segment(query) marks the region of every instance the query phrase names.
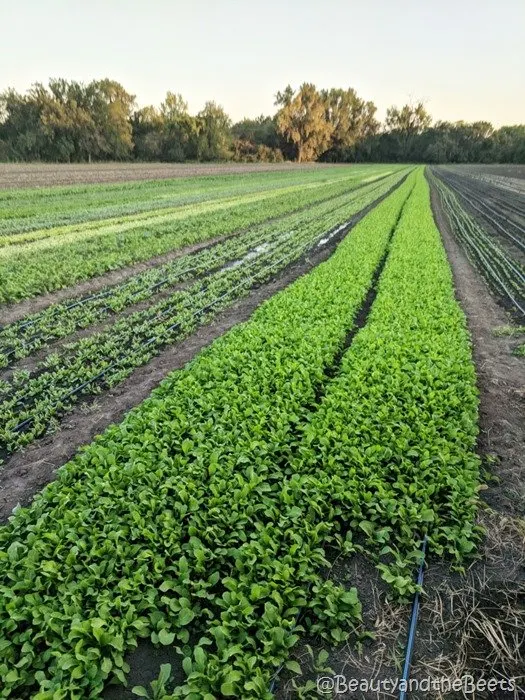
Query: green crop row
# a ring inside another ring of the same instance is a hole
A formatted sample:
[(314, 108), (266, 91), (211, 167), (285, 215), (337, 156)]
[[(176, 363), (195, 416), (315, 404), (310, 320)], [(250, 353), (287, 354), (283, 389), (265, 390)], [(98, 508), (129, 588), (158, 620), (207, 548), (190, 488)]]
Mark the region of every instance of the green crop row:
[[(7, 231), (0, 238), (0, 248), (8, 246), (22, 246), (41, 241), (42, 245), (53, 246), (65, 241), (69, 243), (87, 238), (95, 238), (115, 230), (123, 232), (179, 220), (187, 216), (224, 210), (241, 204), (254, 203), (265, 200), (270, 203), (273, 199), (282, 195), (292, 195), (296, 192), (345, 183), (356, 186), (360, 183), (355, 178), (331, 178), (320, 182), (303, 183), (278, 187), (251, 187), (247, 185), (225, 193), (221, 196), (214, 196), (213, 192), (201, 191), (198, 196), (190, 197), (188, 201), (180, 200), (164, 207), (164, 201), (139, 212), (115, 211), (111, 217), (84, 221), (63, 225), (52, 225), (22, 233), (11, 232), (11, 222), (6, 223)], [(44, 245), (43, 239), (58, 238), (64, 241), (49, 241)]]
[[(282, 222), (272, 224), (265, 238), (259, 237), (259, 243), (266, 243), (257, 250), (244, 250), (244, 258), (233, 258), (234, 263), (208, 275), (185, 290), (178, 291), (145, 309), (117, 319), (102, 331), (68, 345), (61, 354), (54, 353), (41, 362), (33, 373), (17, 372), (12, 383), (4, 382), (0, 391), (0, 450), (6, 453), (28, 443), (43, 432), (59, 417), (68, 412), (81, 397), (100, 393), (102, 389), (114, 386), (128, 376), (138, 366), (145, 364), (165, 346), (183, 338), (236, 299), (247, 293), (257, 283), (261, 283), (273, 276), (327, 234), (327, 228), (346, 221), (369, 202), (372, 195), (362, 189), (335, 205), (331, 202), (321, 204), (291, 218), (283, 233)], [(243, 252), (237, 249), (236, 257)], [(207, 307), (206, 313), (198, 313)]]
[(121, 283), (105, 288), (96, 294), (66, 300), (6, 326), (0, 330), (0, 367), (9, 365), (15, 360), (28, 356), (49, 342), (67, 336), (76, 330), (100, 321), (134, 304), (148, 300), (184, 280), (189, 280), (239, 258), (248, 253), (250, 249), (263, 245), (268, 245), (315, 220), (323, 222), (326, 216), (332, 221), (335, 214), (343, 219), (387, 192), (393, 184), (389, 178), (378, 183), (353, 190), (328, 201), (313, 205), (307, 209), (283, 215), (276, 220), (253, 227), (197, 253), (181, 257), (133, 276)]
[[(351, 178), (341, 178), (338, 182), (291, 189), (287, 191), (267, 192), (226, 201), (214, 201), (177, 208), (173, 213), (159, 212), (145, 220), (114, 219), (102, 226), (100, 221), (89, 224), (89, 229), (72, 227), (70, 232), (25, 244), (0, 248), (0, 302), (9, 302), (66, 287), (108, 271), (124, 267), (132, 263), (151, 258), (183, 246), (231, 233), (235, 231), (343, 194), (358, 186), (359, 182)], [(398, 171), (390, 176), (392, 183), (402, 177), (402, 171)]]
[[(30, 211), (22, 211), (16, 206), (3, 211), (0, 217), (0, 245), (23, 242), (34, 238), (22, 234), (40, 230), (45, 238), (45, 229), (55, 229), (57, 233), (66, 230), (68, 226), (145, 214), (151, 212), (202, 202), (206, 200), (229, 199), (247, 194), (254, 194), (260, 192), (268, 192), (301, 184), (297, 179), (276, 180), (266, 178), (266, 180), (255, 179), (247, 182), (226, 180), (219, 183), (201, 183), (201, 187), (197, 188), (194, 182), (190, 183), (185, 182), (183, 189), (172, 186), (147, 197), (141, 197), (141, 190), (129, 193), (114, 204), (109, 204), (102, 199), (93, 198), (88, 200), (84, 197), (80, 200), (84, 206), (77, 205), (71, 211), (71, 196), (65, 199), (54, 196), (43, 201), (37, 199)], [(129, 200), (129, 194), (135, 195)]]
[(182, 202), (208, 197), (234, 196), (245, 191), (254, 191), (312, 183), (320, 183), (339, 178), (353, 177), (359, 180), (381, 173), (386, 175), (395, 170), (400, 166), (374, 166), (341, 167), (337, 171), (315, 170), (298, 172), (294, 170), (284, 171), (184, 178), (131, 182), (15, 190), (1, 190), (0, 195), (0, 233), (13, 233), (48, 227), (82, 222), (144, 212), (159, 207), (176, 205)]
[(421, 175), (398, 227), (367, 323), (358, 333), (343, 359), (340, 375), (331, 382), (319, 409), (305, 428), (292, 463), (292, 472), (316, 476), (325, 469), (332, 492), (332, 514), (341, 522), (341, 531), (347, 530), (345, 547), (352, 552), (356, 548), (376, 558), (386, 580), (402, 594), (413, 587), (413, 569), (423, 535), (428, 534), (431, 551), (453, 556), (458, 562), (473, 549), (478, 531), (474, 524), (479, 478), (479, 460), (475, 452), (478, 429), (478, 397), (470, 341), (462, 311), (455, 299), (450, 268), (430, 209), (428, 184)]
[[(77, 455), (27, 509), (19, 509), (8, 526), (0, 529), (0, 697), (52, 700), (98, 697), (109, 679), (124, 683), (127, 667), (123, 656), (142, 636), (161, 644), (179, 643), (189, 658), (189, 624), (200, 642), (195, 642), (196, 684), (217, 696), (264, 697), (271, 670), (284, 659), (297, 637), (291, 633), (299, 610), (308, 607), (321, 632), (337, 637), (360, 621), (357, 593), (324, 582), (318, 571), (325, 561), (323, 545), (334, 525), (322, 517), (330, 493), (313, 492), (299, 477), (283, 482), (283, 471), (297, 427), (307, 419), (364, 298), (414, 180), (412, 176), (359, 223), (329, 260), (260, 307), (249, 321), (215, 342), (183, 370), (172, 374), (149, 399)], [(298, 499), (309, 509), (306, 518), (295, 504)]]
[[(414, 570), (420, 558), (420, 540), (427, 534), (431, 553), (451, 555), (458, 564), (473, 551), (480, 534), (475, 522), (480, 462), (475, 453), (478, 397), (465, 319), (454, 297), (450, 269), (431, 213), (428, 187), (420, 171), (415, 189), (402, 212), (368, 320), (343, 357), (339, 374), (325, 386), (323, 399), (308, 417), (298, 416), (293, 429), (281, 435), (284, 449), (273, 451), (268, 468), (253, 468), (253, 486), (234, 491), (238, 469), (221, 485), (208, 483), (194, 495), (206, 516), (188, 516), (199, 527), (194, 533), (188, 523), (188, 536), (194, 538), (193, 559), (213, 563), (219, 540), (235, 548), (221, 602), (209, 617), (197, 643), (189, 644), (172, 630), (181, 648), (186, 681), (172, 692), (159, 695), (164, 700), (219, 697), (272, 698), (269, 688), (270, 667), (285, 659), (299, 632), (318, 633), (341, 643), (347, 636), (340, 628), (359, 619), (359, 605), (355, 588), (345, 592), (330, 583), (311, 578), (309, 588), (300, 587), (297, 598), (289, 597), (295, 583), (304, 582), (299, 571), (309, 565), (303, 558), (305, 543), (318, 555), (317, 562), (321, 566), (326, 552), (363, 553), (374, 560), (385, 581), (402, 597), (414, 591)], [(194, 584), (194, 576), (180, 574), (164, 589), (184, 596), (183, 583)], [(255, 539), (248, 536), (253, 513), (262, 523)], [(270, 598), (258, 623), (260, 589)], [(288, 566), (275, 575), (271, 557)], [(291, 622), (287, 612), (302, 614), (298, 625)]]

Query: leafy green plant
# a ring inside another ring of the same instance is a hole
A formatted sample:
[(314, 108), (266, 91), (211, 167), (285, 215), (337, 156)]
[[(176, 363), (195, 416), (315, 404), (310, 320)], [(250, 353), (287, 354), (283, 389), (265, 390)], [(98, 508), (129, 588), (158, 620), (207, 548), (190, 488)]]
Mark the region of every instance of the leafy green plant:
[(171, 664), (162, 664), (160, 670), (158, 678), (150, 683), (150, 691), (142, 686), (134, 686), (131, 692), (137, 696), (142, 698), (146, 698), (149, 700), (163, 700), (167, 698), (168, 692), (167, 686), (171, 679)]
[[(83, 396), (96, 394), (123, 381), (136, 367), (145, 364), (166, 345), (180, 340), (246, 293), (256, 284), (264, 282), (315, 244), (327, 230), (338, 226), (377, 195), (392, 184), (388, 178), (372, 188), (364, 187), (356, 193), (351, 192), (288, 217), (283, 235), (283, 219), (238, 236), (192, 257), (189, 263), (182, 258), (154, 272), (145, 273), (86, 301), (87, 307), (79, 301), (68, 301), (0, 330), (0, 349), (4, 347), (3, 362), (8, 365), (9, 358), (29, 355), (54, 338), (66, 336), (78, 327), (88, 326), (106, 314), (152, 295), (161, 282), (169, 281), (188, 270), (207, 274), (182, 291), (178, 290), (144, 310), (127, 315), (108, 325), (107, 329), (65, 346), (61, 355), (51, 355), (17, 383), (0, 398), (0, 418), (4, 426), (0, 431), (0, 447), (8, 452), (28, 443), (46, 431)], [(224, 265), (229, 260), (235, 261), (236, 265)], [(257, 255), (253, 250), (257, 243)]]
[(525, 333), (525, 326), (515, 326), (506, 325), (502, 326), (498, 326), (492, 330), (492, 334), (496, 337), (505, 337), (509, 336), (512, 337), (521, 335)]

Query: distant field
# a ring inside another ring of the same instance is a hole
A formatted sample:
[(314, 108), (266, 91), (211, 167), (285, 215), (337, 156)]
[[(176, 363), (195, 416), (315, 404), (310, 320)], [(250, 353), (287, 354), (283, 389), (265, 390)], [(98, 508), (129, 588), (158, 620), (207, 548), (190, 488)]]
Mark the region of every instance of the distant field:
[(170, 178), (272, 171), (285, 170), (306, 170), (334, 166), (329, 164), (263, 163), (186, 164), (182, 163), (123, 163), (109, 162), (90, 164), (13, 163), (0, 163), (0, 189), (22, 188), (61, 185), (164, 179)]
[(515, 164), (468, 164), (464, 165), (452, 166), (457, 169), (474, 174), (486, 174), (506, 177), (511, 178), (525, 179), (525, 165)]
[(471, 263), (483, 277), (502, 306), (507, 309), (518, 324), (522, 324), (525, 319), (525, 192), (524, 167), (511, 165), (492, 166), (478, 165), (451, 165), (432, 168), (439, 179), (436, 183), (454, 235), (466, 252)]

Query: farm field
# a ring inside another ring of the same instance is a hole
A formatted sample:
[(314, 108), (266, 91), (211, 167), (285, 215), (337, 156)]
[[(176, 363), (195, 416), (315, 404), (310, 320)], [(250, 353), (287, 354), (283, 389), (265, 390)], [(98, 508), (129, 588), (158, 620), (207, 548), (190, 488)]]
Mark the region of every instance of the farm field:
[[(5, 369), (0, 376), (0, 452), (5, 456), (46, 432), (81, 399), (99, 394), (123, 381), (135, 368), (145, 364), (163, 348), (182, 339), (257, 285), (261, 284), (312, 249), (323, 247), (336, 235), (341, 235), (350, 218), (388, 192), (406, 173), (406, 168), (397, 172), (362, 170), (361, 181), (355, 174), (325, 183), (325, 179), (313, 186), (308, 182), (291, 187), (287, 184), (276, 198), (272, 188), (269, 202), (266, 189), (261, 203), (249, 195), (230, 206), (229, 198), (224, 214), (219, 217), (214, 206), (203, 215), (178, 211), (164, 223), (159, 239), (164, 250), (170, 245), (180, 247), (180, 230), (194, 229), (196, 239), (210, 240), (211, 234), (226, 229), (223, 216), (243, 227), (239, 232), (212, 245), (127, 277), (121, 282), (49, 305), (41, 311), (5, 325), (0, 332), (0, 365)], [(38, 242), (8, 246), (17, 256), (5, 258), (6, 269), (12, 271), (13, 284), (21, 288), (23, 276), (20, 247), (24, 248), (28, 277), (46, 276), (47, 264), (41, 264), (44, 258)], [(53, 255), (60, 260), (66, 277), (76, 265), (72, 253), (77, 242), (86, 247), (86, 237), (79, 237), (66, 246), (58, 235), (58, 251), (52, 246)], [(107, 218), (95, 229), (98, 237), (93, 257), (98, 256), (103, 268), (107, 267), (108, 260), (106, 240), (114, 241), (113, 233), (104, 234)], [(120, 247), (114, 252), (119, 258), (130, 253), (130, 242), (124, 253)], [(83, 253), (81, 274), (89, 274), (91, 269), (85, 262)], [(149, 248), (141, 241), (142, 256)], [(149, 252), (157, 247), (150, 241)], [(33, 260), (39, 260), (37, 273)]]
[[(510, 310), (518, 324), (525, 322), (525, 184), (521, 178), (494, 174), (494, 169), (489, 173), (479, 168), (456, 167), (448, 166), (433, 169), (438, 179), (436, 183), (446, 211), (450, 218), (456, 235), (465, 249), (469, 258), (487, 281), (497, 298)], [(505, 172), (509, 173), (510, 166), (506, 166)]]
[(324, 170), (306, 171), (303, 177), (287, 174), (256, 175), (247, 182), (238, 177), (196, 179), (99, 187), (84, 189), (5, 192), (0, 194), (2, 209), (0, 244), (0, 301), (10, 302), (57, 290), (131, 264), (165, 254), (187, 245), (201, 243), (263, 222), (345, 194), (361, 184), (370, 184), (400, 167), (364, 167), (358, 173), (336, 168), (329, 177)]
[[(523, 576), (524, 436), (522, 333), (525, 322), (525, 197), (518, 172), (462, 166), (354, 165), (330, 167), (191, 171), (190, 176), (152, 165), (143, 178), (123, 183), (133, 168), (100, 168), (100, 183), (58, 186), (61, 181), (80, 182), (74, 172), (8, 168), (0, 198), (0, 550), (0, 698), (48, 700), (71, 698), (316, 698), (316, 676), (342, 673), (349, 677), (398, 675), (423, 539), (427, 542), (427, 580), (412, 674), (419, 677), (481, 671), (516, 680), (511, 698), (522, 685)], [(461, 629), (453, 625), (454, 614), (464, 617)], [(57, 186), (39, 189), (50, 177)]]
[(44, 187), (55, 185), (73, 185), (168, 179), (178, 177), (205, 176), (254, 173), (267, 171), (306, 170), (328, 167), (321, 164), (307, 164), (300, 166), (283, 163), (222, 164), (204, 163), (181, 164), (177, 163), (121, 163), (71, 164), (61, 164), (59, 168), (52, 164), (44, 163), (0, 163), (0, 189)]

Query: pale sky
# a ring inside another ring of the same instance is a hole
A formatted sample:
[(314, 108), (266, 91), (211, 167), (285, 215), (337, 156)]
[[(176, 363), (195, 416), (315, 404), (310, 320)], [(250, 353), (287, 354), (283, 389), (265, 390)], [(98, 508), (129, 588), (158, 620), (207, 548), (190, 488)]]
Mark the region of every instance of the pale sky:
[(11, 85), (22, 92), (35, 81), (46, 82), (50, 76), (86, 81), (107, 76), (122, 83), (127, 90), (137, 96), (138, 105), (160, 104), (167, 90), (182, 93), (194, 113), (210, 98), (221, 104), (235, 121), (245, 116), (274, 113), (274, 94), (289, 83), (296, 87), (306, 80), (320, 87), (353, 87), (362, 98), (374, 100), (381, 119), (389, 105), (422, 99), (435, 120), (489, 120), (495, 125), (525, 123), (525, 0), (238, 0), (0, 0), (0, 91)]

